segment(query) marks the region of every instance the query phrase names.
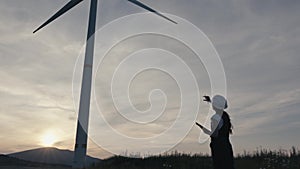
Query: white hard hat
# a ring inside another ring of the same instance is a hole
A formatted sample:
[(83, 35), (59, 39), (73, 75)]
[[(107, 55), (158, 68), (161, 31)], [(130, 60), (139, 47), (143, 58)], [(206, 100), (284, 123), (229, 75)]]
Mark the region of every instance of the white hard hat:
[(223, 96), (219, 95), (215, 95), (212, 100), (212, 106), (217, 109), (222, 110), (226, 109), (228, 107), (227, 102), (227, 101)]

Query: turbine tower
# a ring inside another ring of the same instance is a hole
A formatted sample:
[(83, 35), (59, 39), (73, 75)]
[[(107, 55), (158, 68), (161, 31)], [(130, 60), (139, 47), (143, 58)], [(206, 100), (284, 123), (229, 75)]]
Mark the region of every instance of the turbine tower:
[[(84, 65), (83, 72), (80, 97), (79, 110), (77, 124), (76, 141), (75, 146), (75, 150), (73, 164), (73, 168), (85, 168), (85, 162), (87, 147), (88, 128), (90, 103), (91, 89), (92, 80), (93, 62), (95, 34), (97, 11), (98, 0), (90, 0), (90, 6), (88, 27), (87, 38), (85, 53)], [(85, 0), (71, 0), (49, 19), (34, 31), (33, 33), (35, 33), (71, 9), (80, 3)], [(157, 11), (142, 3), (136, 0), (127, 0), (130, 2), (155, 14), (173, 23), (178, 24), (176, 22), (165, 16)]]

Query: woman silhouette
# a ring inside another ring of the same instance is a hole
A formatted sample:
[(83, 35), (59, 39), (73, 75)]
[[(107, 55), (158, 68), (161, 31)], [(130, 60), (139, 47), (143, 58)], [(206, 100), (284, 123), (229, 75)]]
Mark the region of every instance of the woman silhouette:
[[(213, 160), (213, 163), (214, 169), (234, 169), (233, 152), (231, 144), (229, 139), (229, 135), (232, 134), (232, 125), (228, 113), (223, 110), (227, 108), (227, 103), (226, 99), (222, 96), (221, 95), (217, 95), (213, 97), (212, 102), (212, 107), (216, 113), (211, 117), (211, 131), (207, 129), (198, 123), (196, 122), (197, 125), (202, 129), (204, 133), (210, 135), (211, 139), (210, 147)], [(208, 96), (204, 96), (204, 101), (211, 102), (210, 97)]]

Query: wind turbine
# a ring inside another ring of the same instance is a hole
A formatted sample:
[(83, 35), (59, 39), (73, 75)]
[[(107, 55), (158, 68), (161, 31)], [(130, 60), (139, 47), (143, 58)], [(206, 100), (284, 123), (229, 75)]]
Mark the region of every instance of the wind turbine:
[[(75, 149), (73, 165), (73, 168), (85, 168), (85, 159), (86, 155), (88, 130), (89, 116), (90, 102), (91, 90), (92, 76), (93, 62), (95, 34), (96, 23), (97, 11), (98, 0), (90, 0), (90, 6), (88, 28), (87, 37), (87, 41), (85, 55), (83, 72), (81, 90), (78, 116), (76, 138)], [(44, 23), (32, 33), (35, 33), (52, 22), (53, 21), (71, 9), (80, 3), (85, 0), (71, 0)], [(146, 5), (136, 0), (127, 0), (130, 2), (155, 14), (173, 23), (178, 24), (176, 22), (165, 16), (157, 11)]]

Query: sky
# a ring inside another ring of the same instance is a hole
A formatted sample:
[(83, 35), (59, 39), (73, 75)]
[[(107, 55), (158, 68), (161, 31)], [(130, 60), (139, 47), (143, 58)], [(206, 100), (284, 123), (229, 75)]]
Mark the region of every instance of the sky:
[[(171, 14), (186, 19), (204, 32), (215, 47), (223, 63), (227, 84), (228, 111), (231, 117), (234, 128), (234, 133), (231, 137), (235, 153), (254, 150), (258, 147), (277, 149), (281, 148), (288, 149), (294, 146), (299, 147), (300, 133), (300, 59), (299, 55), (300, 51), (300, 1), (294, 0), (250, 0), (190, 0), (186, 1), (178, 0), (142, 0), (147, 4), (162, 12)], [(0, 127), (1, 153), (5, 154), (45, 146), (53, 146), (63, 149), (73, 149), (77, 119), (76, 106), (73, 101), (73, 74), (77, 59), (85, 42), (88, 16), (89, 2), (85, 1), (56, 21), (36, 34), (31, 32), (68, 1), (66, 0), (49, 1), (45, 0), (28, 0), (24, 1), (14, 0), (0, 0), (0, 104), (0, 114), (1, 120)], [(180, 98), (176, 84), (169, 76), (160, 72), (151, 71), (136, 76), (130, 88), (133, 96), (133, 101), (137, 109), (145, 110), (149, 105), (147, 97), (152, 88), (161, 88), (170, 99), (166, 107), (166, 113), (155, 124), (164, 124), (143, 127), (132, 124), (118, 116), (112, 107), (112, 103), (105, 90), (96, 94), (104, 101), (105, 117), (112, 126), (131, 137), (144, 137), (162, 132), (167, 126), (171, 125), (174, 115), (170, 112), (177, 111)], [(109, 58), (97, 77), (95, 85), (97, 89), (106, 89), (108, 75), (112, 73), (113, 66), (123, 58), (119, 55), (129, 50), (133, 50), (157, 44), (171, 50), (176, 49), (178, 44), (165, 44), (154, 37), (147, 37), (153, 41), (137, 37), (126, 43), (115, 46)], [(98, 6), (97, 28), (101, 28), (110, 22), (126, 15), (145, 12), (124, 0), (100, 0)], [(202, 144), (198, 143), (200, 132), (195, 125), (183, 140), (169, 151), (176, 150), (195, 153), (209, 153), (209, 140)], [(209, 80), (204, 67), (192, 65), (193, 61), (192, 54), (184, 53), (184, 60), (189, 63), (192, 69), (200, 73), (196, 74), (197, 81), (201, 84), (199, 94), (203, 95), (209, 93)], [(90, 137), (88, 147), (88, 154), (104, 159), (112, 154), (97, 145), (97, 141)], [(200, 110), (206, 110), (209, 106), (204, 103), (200, 103)], [(119, 145), (119, 151), (126, 151), (126, 147)], [(197, 118), (201, 122), (204, 118), (200, 114)], [(160, 65), (169, 65), (161, 59)], [(127, 149), (139, 150), (133, 146)], [(101, 122), (96, 130), (103, 127)], [(149, 149), (156, 148), (145, 145)], [(109, 132), (106, 139), (109, 141)], [(144, 63), (145, 59), (139, 62)]]

